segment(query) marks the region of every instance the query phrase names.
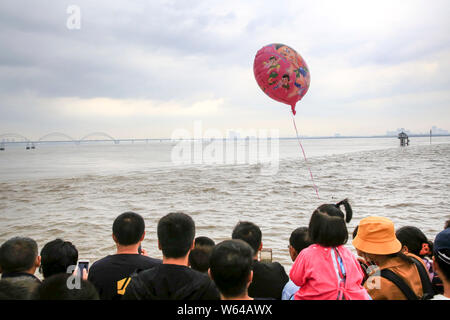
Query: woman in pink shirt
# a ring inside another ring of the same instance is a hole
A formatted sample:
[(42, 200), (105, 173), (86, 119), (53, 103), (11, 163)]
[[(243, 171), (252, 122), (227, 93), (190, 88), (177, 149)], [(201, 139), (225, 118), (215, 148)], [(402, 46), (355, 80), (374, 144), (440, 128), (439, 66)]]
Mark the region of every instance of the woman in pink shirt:
[[(348, 241), (348, 233), (346, 225), (352, 218), (352, 210), (347, 198), (337, 204), (323, 204), (313, 212), (309, 223), (308, 234), (313, 244), (300, 252), (294, 263), (290, 272), (290, 278), (300, 288), (294, 296), (295, 300), (367, 300), (371, 299), (367, 292), (361, 285), (364, 274), (357, 259), (348, 249), (343, 246)], [(341, 204), (345, 206), (346, 217), (340, 209)]]

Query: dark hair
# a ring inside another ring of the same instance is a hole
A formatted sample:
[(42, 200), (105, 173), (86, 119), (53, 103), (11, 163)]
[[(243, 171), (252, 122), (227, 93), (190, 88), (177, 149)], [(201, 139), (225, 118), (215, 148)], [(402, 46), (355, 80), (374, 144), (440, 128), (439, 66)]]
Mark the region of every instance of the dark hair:
[[(413, 226), (405, 226), (400, 228), (396, 232), (396, 238), (401, 242), (402, 246), (406, 246), (408, 248), (408, 252), (412, 253), (417, 256), (422, 257), (426, 255), (430, 255), (432, 252), (432, 247), (430, 247), (430, 242), (427, 238), (425, 234), (418, 228)], [(425, 254), (421, 254), (423, 244), (427, 244), (429, 247), (429, 253)]]
[(10, 272), (23, 272), (28, 270), (32, 268), (38, 255), (38, 248), (37, 244), (33, 239), (25, 237), (15, 237), (6, 241), (0, 248), (0, 265), (3, 273)]
[(289, 240), (290, 245), (299, 253), (304, 249), (311, 245), (312, 243), (308, 236), (308, 228), (306, 227), (299, 227), (292, 232), (290, 237)]
[(447, 220), (444, 225), (444, 230), (450, 227), (450, 220)]
[(190, 251), (189, 256), (189, 264), (191, 267), (193, 269), (204, 273), (208, 271), (209, 267), (209, 261), (212, 250), (215, 245), (214, 241), (208, 237), (198, 237), (194, 240), (195, 245), (194, 249)]
[(252, 222), (244, 221), (240, 221), (234, 228), (232, 234), (232, 239), (239, 239), (244, 241), (249, 244), (255, 253), (259, 250), (261, 243), (262, 238), (262, 234), (260, 228)]
[(440, 270), (443, 274), (444, 278), (448, 281), (450, 281), (450, 249), (442, 249), (438, 251), (435, 251), (434, 255), (434, 259), (435, 263), (437, 263), (440, 269)]
[(168, 258), (179, 258), (187, 255), (192, 245), (195, 235), (195, 224), (192, 218), (188, 215), (181, 212), (173, 212), (161, 218), (158, 223), (157, 230), (158, 240), (164, 256)]
[(215, 242), (210, 238), (205, 236), (200, 236), (195, 238), (195, 246), (215, 246)]
[(6, 278), (0, 280), (0, 300), (30, 300), (33, 292), (39, 284), (38, 280), (28, 277), (15, 277), (13, 278)]
[[(314, 243), (327, 247), (334, 247), (345, 244), (348, 239), (348, 231), (345, 222), (349, 222), (352, 217), (352, 209), (347, 199), (346, 199), (336, 204), (324, 204), (318, 207), (313, 213), (309, 222), (308, 233), (310, 240)], [(340, 209), (340, 205), (344, 205), (346, 213), (345, 215)]]
[(191, 268), (200, 272), (204, 273), (208, 271), (209, 267), (209, 261), (210, 257), (213, 247), (209, 247), (204, 246), (200, 247), (194, 247), (194, 249), (190, 251), (188, 260)]
[(132, 212), (126, 212), (119, 215), (115, 220), (112, 227), (113, 233), (117, 240), (120, 245), (130, 245), (138, 243), (144, 233), (145, 229), (145, 223), (143, 218), (139, 214)]
[(210, 264), (210, 270), (211, 276), (215, 283), (218, 289), (224, 297), (235, 297), (245, 292), (247, 285), (248, 279), (252, 269), (254, 252), (250, 245), (241, 240), (225, 240), (214, 247), (211, 255)]
[[(348, 223), (352, 220), (353, 212), (351, 206), (348, 199), (347, 198), (339, 202), (334, 205), (330, 204), (326, 204), (321, 206), (318, 208), (321, 212), (325, 212), (330, 216), (338, 216), (344, 219), (346, 223)], [(344, 206), (345, 212), (345, 217), (344, 214), (339, 207)]]
[(68, 278), (73, 276), (66, 273), (62, 273), (51, 276), (43, 281), (41, 285), (36, 289), (33, 295), (35, 300), (99, 300), (99, 296), (97, 291), (94, 285), (89, 281), (80, 279), (80, 288), (69, 288), (67, 283), (71, 280)]
[(41, 251), (41, 268), (44, 278), (51, 276), (58, 273), (66, 273), (69, 266), (77, 264), (78, 256), (78, 251), (74, 245), (70, 242), (60, 239), (56, 239), (45, 244)]

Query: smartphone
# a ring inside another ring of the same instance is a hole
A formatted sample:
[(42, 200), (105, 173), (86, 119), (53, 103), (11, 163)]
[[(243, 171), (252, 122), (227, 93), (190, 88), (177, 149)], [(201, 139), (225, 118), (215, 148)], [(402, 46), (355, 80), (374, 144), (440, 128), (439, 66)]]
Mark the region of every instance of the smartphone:
[(78, 261), (78, 266), (79, 270), (78, 270), (81, 277), (83, 274), (83, 269), (87, 269), (86, 270), (87, 273), (89, 269), (89, 263), (90, 261), (86, 259), (82, 259)]
[(264, 263), (268, 263), (272, 262), (272, 249), (270, 248), (263, 248), (259, 253), (259, 261)]

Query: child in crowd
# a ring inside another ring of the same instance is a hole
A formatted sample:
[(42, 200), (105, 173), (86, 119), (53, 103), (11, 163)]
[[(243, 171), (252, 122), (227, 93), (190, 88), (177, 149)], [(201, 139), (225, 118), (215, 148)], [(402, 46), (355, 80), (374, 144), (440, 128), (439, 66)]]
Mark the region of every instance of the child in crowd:
[[(301, 251), (306, 248), (312, 244), (308, 236), (308, 227), (299, 227), (292, 232), (289, 241), (289, 246), (288, 246), (291, 259), (294, 262)], [(286, 284), (283, 290), (282, 295), (282, 300), (293, 300), (296, 292), (298, 291), (299, 287), (294, 284), (290, 279)]]
[[(294, 263), (290, 272), (290, 279), (300, 288), (294, 296), (295, 300), (369, 300), (370, 296), (362, 286), (363, 272), (356, 258), (348, 249), (343, 246), (348, 241), (348, 234), (346, 223), (350, 221), (352, 216), (352, 210), (347, 198), (337, 204), (323, 204), (312, 213), (308, 229), (308, 235), (313, 244), (301, 251)], [(343, 204), (345, 208), (346, 215), (339, 209)]]
[(215, 243), (211, 238), (203, 236), (195, 238), (194, 250), (193, 248), (189, 254), (189, 266), (193, 269), (203, 273), (207, 273), (209, 268), (209, 262), (212, 251), (215, 245)]

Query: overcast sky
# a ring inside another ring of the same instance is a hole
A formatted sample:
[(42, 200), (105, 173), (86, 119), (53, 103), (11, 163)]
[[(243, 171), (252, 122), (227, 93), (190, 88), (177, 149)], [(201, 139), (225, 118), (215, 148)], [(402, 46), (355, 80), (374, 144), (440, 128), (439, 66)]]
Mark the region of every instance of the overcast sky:
[[(308, 93), (297, 105), (297, 125), (302, 135), (377, 135), (401, 127), (417, 132), (427, 132), (433, 125), (450, 131), (450, 0), (416, 1), (412, 0), (366, 1), (312, 1), (215, 0), (143, 1), (42, 1), (1, 0), (0, 8), (0, 133), (13, 132), (35, 139), (54, 131), (77, 137), (96, 131), (105, 132), (115, 137), (170, 137), (175, 129), (193, 130), (193, 121), (202, 120), (203, 129), (214, 128), (222, 131), (238, 129), (279, 129), (281, 136), (294, 136), (289, 106), (272, 100), (261, 91), (253, 77), (253, 62), (256, 52), (265, 45), (276, 42), (286, 44), (297, 50), (308, 64), (311, 74), (311, 84)], [(73, 12), (67, 12), (72, 4), (80, 9), (80, 28), (73, 29)]]

